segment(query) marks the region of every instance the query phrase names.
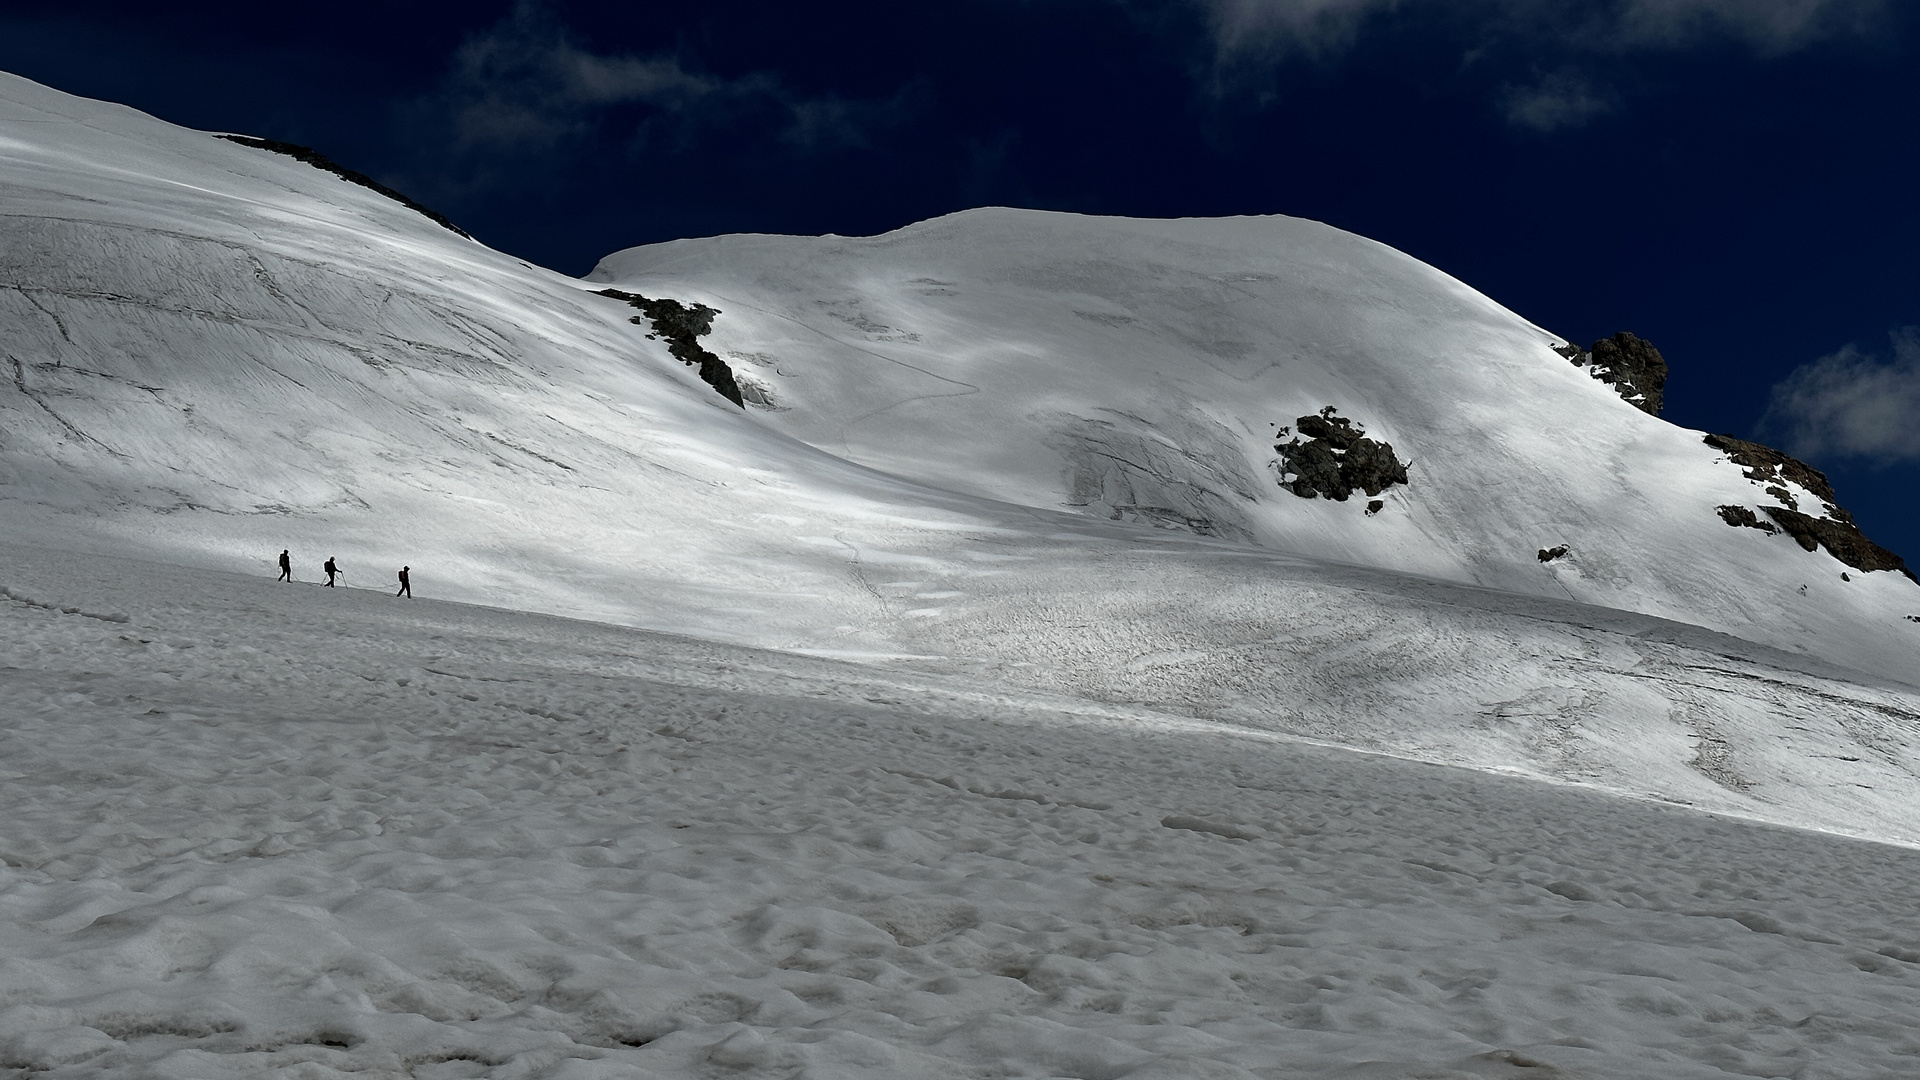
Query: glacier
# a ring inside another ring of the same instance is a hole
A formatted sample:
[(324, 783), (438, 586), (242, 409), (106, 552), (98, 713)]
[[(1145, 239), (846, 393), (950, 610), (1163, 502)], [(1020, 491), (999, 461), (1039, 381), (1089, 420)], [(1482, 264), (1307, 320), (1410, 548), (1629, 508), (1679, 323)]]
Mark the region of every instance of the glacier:
[[(536, 268), (304, 162), (0, 75), (0, 661), (1, 821), (0, 1066), (40, 1075), (1404, 1077), (1906, 1075), (1920, 944), (1913, 914), (1920, 589), (1718, 517), (1719, 504), (1762, 504), (1760, 487), (1698, 433), (1647, 416), (1553, 350), (1565, 340), (1393, 249), (1297, 218), (1138, 221), (986, 208), (868, 238), (723, 236), (616, 251), (583, 280)], [(1282, 490), (1273, 448), (1282, 427), (1330, 405), (1412, 461), (1377, 511)], [(734, 367), (749, 407), (718, 396), (607, 288), (717, 308), (707, 345)], [(312, 588), (324, 557), (338, 557), (347, 589)], [(279, 550), (295, 551), (297, 584), (272, 581)], [(420, 600), (387, 596), (406, 563)]]

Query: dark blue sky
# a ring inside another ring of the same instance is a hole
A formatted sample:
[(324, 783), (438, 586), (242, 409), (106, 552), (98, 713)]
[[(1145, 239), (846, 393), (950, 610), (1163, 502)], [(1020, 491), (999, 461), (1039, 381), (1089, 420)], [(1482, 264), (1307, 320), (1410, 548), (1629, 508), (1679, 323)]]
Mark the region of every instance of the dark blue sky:
[(870, 234), (969, 206), (996, 204), (1143, 216), (1283, 213), (1316, 218), (1388, 243), (1450, 272), (1539, 324), (1584, 342), (1626, 328), (1656, 342), (1674, 367), (1664, 415), (1678, 423), (1780, 443), (1827, 471), (1869, 535), (1920, 563), (1920, 341), (1904, 331), (1920, 319), (1920, 6), (1893, 0), (957, 0), (945, 4), (733, 2), (374, 4), (113, 3), (71, 0), (0, 7), (0, 66), (66, 91), (125, 102), (175, 123), (304, 142), (441, 210), (492, 246), (576, 275), (616, 248), (677, 237), (739, 231)]

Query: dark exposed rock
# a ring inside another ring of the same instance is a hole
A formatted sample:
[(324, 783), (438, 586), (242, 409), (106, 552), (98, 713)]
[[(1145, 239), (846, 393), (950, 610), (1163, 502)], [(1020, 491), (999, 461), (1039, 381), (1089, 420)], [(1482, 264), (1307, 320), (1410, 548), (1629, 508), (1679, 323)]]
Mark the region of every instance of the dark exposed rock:
[(1384, 501), (1376, 499), (1368, 502), (1365, 512), (1366, 516), (1372, 516), (1380, 512), (1384, 507)]
[[(1395, 484), (1407, 484), (1407, 465), (1398, 461), (1391, 444), (1366, 438), (1364, 429), (1337, 415), (1334, 406), (1327, 406), (1317, 414), (1300, 417), (1294, 425), (1302, 437), (1274, 446), (1280, 455), (1284, 475), (1291, 475), (1292, 480), (1282, 479), (1282, 486), (1303, 498), (1323, 497), (1345, 502), (1356, 488), (1373, 497)], [(1378, 512), (1371, 503), (1368, 513)]]
[(1752, 510), (1744, 506), (1734, 505), (1722, 505), (1717, 508), (1718, 515), (1730, 526), (1755, 528), (1770, 533), (1777, 532), (1776, 527), (1767, 522), (1762, 522)]
[[(1823, 547), (1840, 562), (1862, 571), (1893, 570), (1920, 584), (1920, 580), (1900, 556), (1868, 540), (1851, 517), (1837, 502), (1827, 478), (1821, 472), (1771, 447), (1725, 435), (1708, 434), (1704, 443), (1725, 453), (1729, 460), (1742, 468), (1747, 479), (1765, 487), (1766, 494), (1787, 505), (1761, 507), (1772, 523), (1762, 521), (1753, 510), (1743, 506), (1719, 506), (1716, 511), (1729, 525), (1759, 529), (1766, 532), (1784, 531), (1809, 553)], [(1802, 512), (1782, 481), (1790, 481), (1822, 500), (1825, 514), (1819, 518)]]
[(1570, 549), (1565, 543), (1550, 548), (1540, 549), (1538, 553), (1538, 560), (1542, 563), (1550, 562), (1567, 555)]
[[(688, 365), (698, 367), (700, 377), (727, 399), (744, 409), (745, 403), (730, 367), (716, 355), (699, 344), (698, 338), (711, 332), (713, 320), (721, 311), (698, 302), (690, 305), (669, 299), (654, 299), (610, 288), (598, 291), (600, 295), (623, 301), (640, 310), (658, 337), (665, 340), (672, 355)], [(641, 323), (640, 316), (631, 321)]]
[(1300, 417), (1295, 425), (1301, 436), (1326, 442), (1334, 449), (1343, 451), (1351, 449), (1364, 435), (1364, 430), (1356, 430), (1349, 419), (1337, 416), (1329, 405), (1321, 413)]
[(1662, 408), (1664, 384), (1668, 376), (1668, 365), (1658, 350), (1649, 342), (1630, 333), (1622, 332), (1596, 342), (1590, 350), (1590, 370), (1603, 381), (1615, 385), (1624, 398), (1651, 415), (1658, 415)]
[(215, 137), (242, 145), (285, 155), (364, 187), (393, 200), (467, 239), (472, 239), (471, 235), (443, 215), (418, 203), (401, 193), (363, 174), (340, 165), (312, 148), (282, 141), (234, 134), (219, 134)]
[(1296, 476), (1290, 488), (1298, 496), (1309, 498), (1321, 495), (1340, 501), (1346, 501), (1353, 486), (1342, 481), (1339, 456), (1332, 445), (1323, 441), (1295, 442), (1276, 447), (1287, 470)]
[(1407, 478), (1406, 466), (1398, 460), (1390, 444), (1360, 437), (1347, 452), (1341, 466), (1342, 478), (1371, 496), (1377, 495), (1394, 484), (1406, 484)]
[[(1809, 553), (1822, 548), (1857, 571), (1898, 571), (1920, 584), (1902, 557), (1867, 539), (1851, 516), (1834, 501), (1834, 488), (1819, 469), (1766, 445), (1725, 434), (1709, 434), (1705, 442), (1741, 468), (1741, 474), (1766, 488), (1766, 494), (1787, 505), (1768, 505), (1760, 508)], [(1742, 505), (1721, 505), (1720, 516), (1726, 523), (1774, 532), (1774, 528)], [(1816, 517), (1802, 512), (1785, 483), (1798, 484), (1823, 503), (1824, 517)]]
[(1703, 441), (1709, 446), (1722, 451), (1732, 462), (1743, 467), (1747, 478), (1758, 483), (1772, 483), (1782, 479), (1795, 483), (1826, 503), (1829, 516), (1841, 516), (1845, 521), (1852, 522), (1837, 505), (1835, 495), (1825, 474), (1804, 463), (1768, 446), (1722, 434), (1708, 434)]
[(1763, 507), (1764, 512), (1798, 542), (1803, 549), (1810, 551), (1822, 546), (1842, 563), (1864, 571), (1887, 570), (1897, 571), (1920, 583), (1919, 579), (1900, 556), (1871, 542), (1849, 521), (1843, 523), (1825, 518), (1819, 518), (1781, 507)]
[(1586, 367), (1594, 378), (1613, 386), (1623, 399), (1651, 415), (1658, 415), (1662, 407), (1664, 384), (1668, 376), (1668, 366), (1661, 354), (1651, 343), (1628, 332), (1622, 332), (1595, 342), (1590, 350), (1582, 350), (1571, 344), (1553, 347), (1556, 352), (1570, 360), (1575, 366)]

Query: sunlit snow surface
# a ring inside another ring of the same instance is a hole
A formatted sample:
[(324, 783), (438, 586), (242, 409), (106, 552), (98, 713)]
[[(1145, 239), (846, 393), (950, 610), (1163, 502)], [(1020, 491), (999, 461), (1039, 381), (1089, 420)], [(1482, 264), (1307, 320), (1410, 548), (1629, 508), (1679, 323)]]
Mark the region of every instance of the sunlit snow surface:
[[(1638, 413), (1547, 348), (1555, 340), (1455, 281), (1370, 242), (1292, 219), (1144, 223), (982, 210), (870, 240), (728, 237), (618, 253), (586, 284), (526, 266), (306, 165), (0, 75), (0, 1025), (0, 1066), (43, 1075), (785, 1076), (1911, 1076), (1920, 758), (1919, 588), (1718, 520), (1712, 506), (1761, 496), (1698, 436)], [(1282, 493), (1267, 468), (1271, 427), (1332, 403), (1417, 462), (1380, 514)], [(712, 339), (772, 409), (730, 406), (594, 289), (604, 283), (721, 307)], [(293, 548), (298, 584), (271, 581), (279, 549)], [(346, 568), (343, 590), (314, 584), (326, 556)], [(405, 563), (421, 599), (386, 596)]]
[[(1395, 250), (1315, 222), (1283, 217), (1146, 221), (984, 208), (870, 238), (741, 236), (679, 241), (613, 253), (589, 277), (621, 288), (691, 297), (722, 309), (712, 338), (775, 406), (765, 423), (855, 461), (948, 490), (1179, 529), (1301, 554), (1682, 619), (1904, 678), (1915, 669), (1920, 627), (1901, 619), (1920, 605), (1920, 589), (1893, 572), (1859, 575), (1821, 552), (1810, 557), (1785, 535), (1728, 527), (1714, 508), (1773, 501), (1695, 432), (1642, 413), (1551, 349), (1558, 339), (1457, 281)], [(1381, 492), (1379, 513), (1367, 515), (1365, 493), (1344, 502), (1299, 499), (1278, 490), (1274, 446), (1283, 429), (1328, 405), (1393, 445), (1412, 483)], [(1543, 565), (1536, 552), (1563, 545), (1567, 557)], [(1800, 490), (1801, 508), (1821, 513), (1819, 500)]]
[[(0, 604), (5, 685), (0, 1061), (41, 1075), (300, 1076), (1196, 1077), (1911, 1076), (1920, 993), (1920, 853), (1530, 780), (1362, 754), (1131, 708), (520, 613), (169, 567), (5, 549), (12, 601)], [(1719, 694), (1761, 674), (1752, 664), (1721, 660)], [(1487, 729), (1527, 722), (1489, 709)]]

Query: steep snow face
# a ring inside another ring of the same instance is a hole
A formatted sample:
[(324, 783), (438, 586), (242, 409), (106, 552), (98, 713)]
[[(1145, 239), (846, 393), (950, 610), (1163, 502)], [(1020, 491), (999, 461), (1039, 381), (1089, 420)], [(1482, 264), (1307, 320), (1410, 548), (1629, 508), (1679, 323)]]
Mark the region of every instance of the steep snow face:
[[(722, 308), (712, 340), (773, 407), (764, 422), (848, 459), (955, 491), (1178, 529), (1359, 564), (1681, 618), (1788, 645), (1852, 640), (1894, 670), (1911, 661), (1915, 635), (1895, 633), (1920, 591), (1895, 573), (1862, 574), (1780, 536), (1727, 527), (1716, 507), (1771, 501), (1701, 435), (1646, 415), (1551, 349), (1561, 341), (1452, 278), (1386, 247), (1314, 222), (1278, 217), (1154, 222), (984, 208), (872, 238), (731, 236), (629, 249), (606, 258), (589, 277), (625, 288), (690, 298)], [(1299, 498), (1278, 486), (1276, 435), (1329, 404), (1410, 461), (1408, 485), (1345, 502)], [(1543, 564), (1537, 552), (1565, 544), (1566, 556)]]

